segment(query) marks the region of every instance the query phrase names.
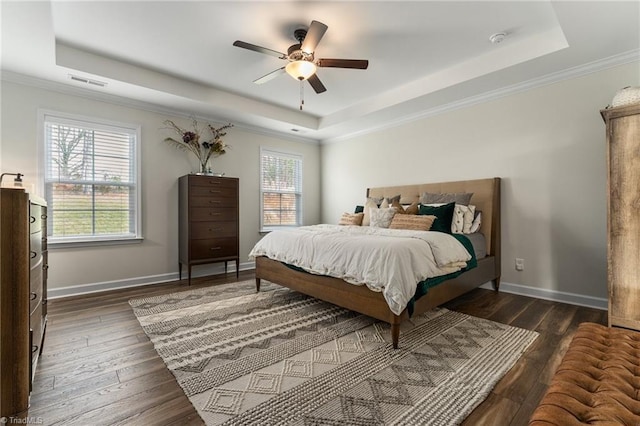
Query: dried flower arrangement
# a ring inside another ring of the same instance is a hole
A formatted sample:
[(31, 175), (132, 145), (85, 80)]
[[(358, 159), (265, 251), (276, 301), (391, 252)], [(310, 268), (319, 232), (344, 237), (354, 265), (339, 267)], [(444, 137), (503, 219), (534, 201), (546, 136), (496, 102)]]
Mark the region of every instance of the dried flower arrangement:
[(227, 134), (225, 130), (234, 126), (230, 123), (218, 128), (216, 128), (209, 124), (206, 125), (212, 136), (210, 140), (200, 141), (201, 137), (201, 130), (196, 119), (192, 119), (193, 130), (187, 130), (177, 125), (172, 120), (165, 120), (164, 123), (170, 129), (180, 136), (180, 140), (169, 137), (163, 140), (173, 145), (177, 148), (184, 151), (191, 152), (197, 157), (200, 165), (200, 173), (205, 174), (212, 173), (208, 164), (210, 159), (218, 157), (226, 153), (229, 146), (223, 142), (222, 138)]

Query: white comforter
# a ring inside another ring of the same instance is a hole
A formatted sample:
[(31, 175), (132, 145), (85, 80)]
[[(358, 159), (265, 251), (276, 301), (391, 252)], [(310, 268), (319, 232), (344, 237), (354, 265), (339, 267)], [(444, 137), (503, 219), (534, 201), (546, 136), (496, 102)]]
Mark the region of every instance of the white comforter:
[(256, 244), (248, 256), (252, 259), (259, 256), (264, 256), (299, 267), (310, 273), (335, 277), (357, 285), (365, 284), (373, 291), (382, 292), (392, 312), (399, 315), (414, 295), (417, 283), (426, 279), (455, 272), (466, 266), (471, 256), (461, 243), (450, 235), (441, 232), (400, 230), (353, 226), (315, 225), (270, 232)]

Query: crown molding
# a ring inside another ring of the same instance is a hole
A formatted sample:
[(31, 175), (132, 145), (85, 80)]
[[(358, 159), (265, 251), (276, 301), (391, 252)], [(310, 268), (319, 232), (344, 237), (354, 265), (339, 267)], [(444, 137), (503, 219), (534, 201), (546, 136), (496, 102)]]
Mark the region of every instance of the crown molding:
[(491, 101), (518, 93), (534, 89), (566, 80), (575, 78), (634, 62), (640, 61), (640, 49), (636, 49), (599, 60), (573, 67), (498, 89), (476, 95), (404, 116), (398, 119), (388, 121), (380, 125), (334, 137), (320, 140), (320, 144), (329, 144), (347, 140), (379, 131), (400, 126), (415, 121), (445, 113), (451, 111)]
[[(100, 92), (93, 90), (35, 77), (11, 71), (2, 70), (1, 75), (1, 80), (3, 81), (54, 91), (60, 93), (109, 103), (120, 106), (133, 108), (159, 114), (188, 118), (195, 118), (203, 121), (226, 122), (234, 121), (222, 117), (195, 115), (188, 111), (147, 102), (132, 99), (116, 95)], [(244, 123), (233, 123), (235, 127), (256, 134), (290, 140), (292, 141), (316, 145), (321, 142), (317, 139), (309, 138), (269, 129)]]

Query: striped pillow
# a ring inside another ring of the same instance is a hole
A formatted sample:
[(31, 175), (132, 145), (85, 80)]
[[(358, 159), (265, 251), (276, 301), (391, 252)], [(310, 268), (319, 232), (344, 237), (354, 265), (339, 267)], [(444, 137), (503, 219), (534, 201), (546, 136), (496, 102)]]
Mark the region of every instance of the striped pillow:
[(395, 215), (393, 218), (389, 227), (391, 229), (403, 229), (423, 231), (428, 231), (435, 220), (437, 216), (429, 215), (408, 215)]
[(352, 225), (361, 226), (364, 215), (364, 213), (343, 213), (342, 217), (340, 219), (338, 224), (341, 225)]

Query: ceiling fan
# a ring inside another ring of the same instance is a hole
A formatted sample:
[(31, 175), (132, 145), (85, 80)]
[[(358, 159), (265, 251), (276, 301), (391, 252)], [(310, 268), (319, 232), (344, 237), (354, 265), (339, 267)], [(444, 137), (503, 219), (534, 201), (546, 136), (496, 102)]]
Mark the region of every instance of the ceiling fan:
[(341, 59), (315, 59), (314, 55), (316, 47), (328, 29), (326, 24), (313, 20), (308, 29), (298, 29), (294, 31), (294, 36), (298, 43), (290, 46), (286, 54), (277, 51), (238, 40), (233, 43), (234, 46), (273, 56), (289, 61), (288, 64), (255, 80), (254, 83), (259, 84), (265, 83), (282, 74), (287, 73), (301, 82), (307, 80), (317, 93), (325, 92), (326, 88), (316, 74), (317, 67), (325, 67), (359, 69), (367, 69), (369, 60)]

